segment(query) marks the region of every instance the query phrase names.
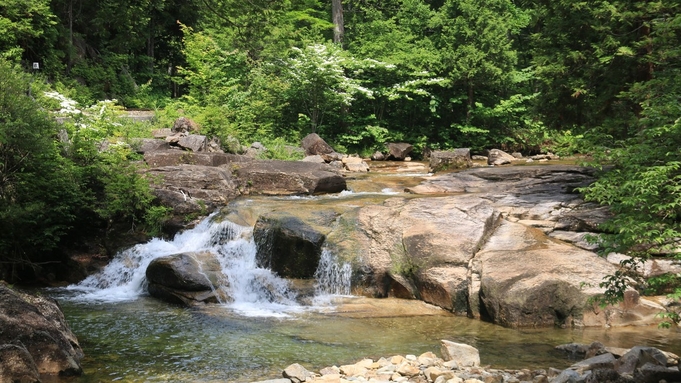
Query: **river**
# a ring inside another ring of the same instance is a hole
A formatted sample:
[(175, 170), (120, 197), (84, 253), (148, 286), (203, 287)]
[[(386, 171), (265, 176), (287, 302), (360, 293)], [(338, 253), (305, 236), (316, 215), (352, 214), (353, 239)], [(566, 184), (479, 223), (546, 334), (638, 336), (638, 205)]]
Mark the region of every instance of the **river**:
[[(678, 331), (653, 328), (510, 329), (455, 315), (418, 301), (354, 297), (349, 295), (349, 268), (335, 261), (328, 253), (317, 274), (319, 280), (313, 295), (301, 298), (290, 283), (255, 265), (255, 246), (250, 236), (252, 220), (262, 212), (278, 209), (294, 209), (315, 212), (322, 206), (343, 211), (403, 194), (404, 188), (418, 184), (427, 175), (417, 163), (400, 169), (387, 163), (370, 176), (361, 175), (349, 180), (350, 191), (335, 195), (308, 197), (271, 197), (243, 198), (233, 202), (221, 212), (170, 240), (156, 239), (122, 253), (102, 272), (75, 286), (45, 291), (58, 298), (71, 328), (77, 336), (86, 355), (83, 364), (85, 374), (74, 382), (159, 382), (214, 381), (247, 382), (279, 377), (286, 366), (297, 362), (314, 371), (326, 366), (352, 363), (364, 357), (375, 358), (400, 354), (419, 354), (428, 350), (439, 354), (440, 339), (466, 343), (480, 349), (482, 364), (498, 368), (563, 368), (572, 363), (553, 346), (572, 342), (587, 343), (598, 341), (610, 346), (625, 347), (642, 344), (681, 354), (681, 340)], [(144, 269), (153, 258), (178, 252), (208, 250), (220, 255), (223, 271), (231, 277), (230, 294), (235, 301), (195, 308), (183, 308), (159, 302), (145, 293)], [(228, 237), (230, 241), (215, 241), (216, 233)]]

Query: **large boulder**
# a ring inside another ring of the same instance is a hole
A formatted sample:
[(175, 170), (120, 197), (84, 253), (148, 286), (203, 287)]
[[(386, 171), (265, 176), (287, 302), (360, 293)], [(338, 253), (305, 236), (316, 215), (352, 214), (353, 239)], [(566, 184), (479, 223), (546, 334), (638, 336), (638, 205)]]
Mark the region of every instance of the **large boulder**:
[(38, 381), (35, 374), (70, 376), (83, 374), (80, 362), (84, 355), (76, 337), (71, 331), (60, 308), (55, 301), (42, 297), (17, 292), (0, 283), (0, 381), (5, 382), (24, 381), (29, 382)]
[(227, 168), (192, 165), (182, 165), (180, 166), (167, 166), (150, 169), (147, 174), (150, 180), (154, 193), (165, 206), (172, 206), (175, 214), (204, 213), (209, 209), (211, 210), (223, 205), (239, 195), (239, 182)]
[(615, 267), (594, 253), (549, 239), (540, 231), (517, 223), (503, 222), (475, 258), (481, 265), (479, 296), (486, 312), (494, 323), (514, 327), (529, 327), (580, 324), (588, 305), (588, 299), (603, 292), (598, 286), (605, 276), (614, 273)]
[(334, 161), (341, 160), (343, 156), (335, 151), (332, 147), (325, 142), (320, 136), (315, 133), (312, 133), (303, 138), (301, 145), (305, 152), (305, 156), (311, 156), (318, 155), (322, 157), (326, 162), (330, 162)]
[(434, 172), (457, 169), (469, 168), (472, 166), (472, 162), (469, 148), (463, 148), (447, 151), (432, 151), (430, 155), (430, 169)]
[(318, 266), (326, 236), (298, 218), (284, 213), (273, 213), (259, 217), (255, 225), (253, 233), (257, 249), (256, 257), (259, 265), (270, 269), (282, 277), (297, 278), (312, 278)]
[(310, 162), (296, 161), (272, 161), (254, 161), (233, 166), (235, 174), (241, 181), (244, 193), (249, 194), (282, 195), (316, 194), (323, 193), (333, 193), (342, 191), (346, 189), (346, 182), (342, 175), (327, 165)]
[[(343, 214), (336, 229), (328, 235), (328, 245), (339, 256), (353, 265), (353, 291), (360, 294), (420, 299), (451, 311), (479, 318), (484, 317), (506, 326), (615, 325), (651, 323), (648, 307), (637, 308), (640, 317), (620, 315), (617, 307), (597, 315), (588, 300), (603, 291), (598, 286), (604, 277), (614, 272), (615, 267), (593, 252), (547, 236), (545, 231), (560, 230), (562, 236), (573, 227), (565, 222), (574, 212), (585, 204), (572, 190), (593, 181), (592, 171), (574, 166), (520, 167), (474, 169), (432, 177), (423, 184), (437, 187), (438, 193), (457, 193), (448, 197), (406, 199), (397, 197), (388, 199), (381, 205), (366, 206)], [(644, 299), (640, 299), (639, 306), (645, 305)]]
[(389, 153), (387, 158), (391, 160), (401, 161), (405, 160), (408, 155), (413, 151), (413, 145), (406, 143), (387, 143), (386, 145)]
[(214, 254), (207, 252), (194, 252), (192, 253), (182, 253), (156, 258), (150, 263), (146, 270), (146, 276), (150, 295), (168, 302), (181, 304), (190, 306), (201, 302), (223, 302), (228, 298), (224, 293), (223, 288), (228, 285), (219, 262)]

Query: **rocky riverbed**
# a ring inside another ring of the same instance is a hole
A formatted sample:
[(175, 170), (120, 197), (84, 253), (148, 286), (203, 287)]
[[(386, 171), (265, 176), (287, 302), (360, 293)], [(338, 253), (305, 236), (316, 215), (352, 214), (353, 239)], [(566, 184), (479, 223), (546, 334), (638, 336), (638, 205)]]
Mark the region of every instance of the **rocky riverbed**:
[(420, 355), (398, 355), (376, 359), (363, 359), (354, 364), (326, 367), (315, 373), (296, 363), (289, 366), (282, 371), (282, 378), (257, 382), (258, 383), (297, 383), (310, 382), (333, 383), (368, 382), (458, 383), (636, 383), (668, 383), (681, 381), (681, 374), (678, 367), (679, 359), (677, 355), (659, 350), (655, 348), (638, 346), (630, 349), (610, 348), (596, 342), (589, 345), (577, 344), (563, 345), (556, 347), (566, 352), (566, 356), (587, 357), (564, 370), (552, 368), (533, 370), (494, 369), (488, 366), (480, 366), (480, 357), (477, 349), (465, 344), (441, 340), (441, 358), (429, 351)]

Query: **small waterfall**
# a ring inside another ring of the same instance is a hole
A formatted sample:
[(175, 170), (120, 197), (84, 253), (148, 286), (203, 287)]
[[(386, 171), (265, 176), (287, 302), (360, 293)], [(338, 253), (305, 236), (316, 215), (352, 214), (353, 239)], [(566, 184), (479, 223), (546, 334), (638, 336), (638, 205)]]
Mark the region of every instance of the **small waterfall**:
[[(66, 288), (78, 294), (74, 299), (85, 301), (120, 301), (133, 300), (146, 293), (146, 269), (153, 259), (174, 254), (196, 252), (208, 252), (216, 255), (225, 281), (212, 288), (221, 292), (217, 296), (229, 298), (224, 305), (248, 316), (280, 316), (293, 311), (298, 311), (303, 309), (297, 301), (297, 294), (291, 289), (287, 280), (279, 277), (263, 265), (258, 265), (256, 258), (257, 248), (253, 238), (253, 228), (241, 226), (227, 220), (218, 223), (212, 214), (192, 229), (178, 234), (171, 240), (154, 239), (147, 243), (138, 245), (121, 252), (100, 272), (90, 276), (80, 283)], [(316, 273), (315, 295), (323, 297), (350, 295), (351, 268), (349, 264), (340, 262), (328, 249), (324, 249)]]
[(227, 281), (224, 286), (214, 286), (226, 291), (232, 302), (227, 305), (247, 315), (276, 315), (281, 312), (294, 311), (300, 308), (296, 301), (296, 294), (290, 290), (288, 281), (278, 277), (269, 270), (256, 266), (256, 247), (252, 237), (252, 228), (240, 226), (230, 221), (215, 222), (212, 214), (194, 228), (180, 233), (171, 242), (156, 238), (145, 244), (137, 245), (120, 253), (100, 272), (90, 276), (80, 283), (66, 288), (80, 293), (75, 299), (89, 301), (118, 301), (133, 300), (146, 293), (146, 270), (151, 261), (157, 258), (178, 253), (207, 251), (216, 255)]
[(350, 295), (351, 285), (351, 265), (348, 263), (341, 263), (333, 253), (325, 248), (322, 252), (318, 267), (314, 275), (316, 281), (315, 286), (315, 292), (317, 296), (332, 295)]

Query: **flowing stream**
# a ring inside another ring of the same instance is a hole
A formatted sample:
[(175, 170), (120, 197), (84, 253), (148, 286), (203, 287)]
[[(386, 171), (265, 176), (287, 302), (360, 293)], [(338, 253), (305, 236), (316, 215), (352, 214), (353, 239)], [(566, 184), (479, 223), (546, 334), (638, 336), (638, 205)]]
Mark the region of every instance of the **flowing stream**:
[[(497, 368), (530, 368), (565, 367), (572, 363), (552, 348), (558, 344), (573, 342), (589, 343), (598, 340), (607, 345), (623, 347), (645, 344), (680, 353), (681, 341), (677, 331), (652, 328), (513, 330), (451, 314), (416, 301), (389, 299), (377, 300), (350, 296), (350, 266), (339, 262), (330, 251), (324, 250), (316, 272), (313, 299), (301, 299), (292, 283), (257, 265), (253, 229), (241, 218), (280, 208), (318, 210), (321, 205), (341, 209), (379, 202), (396, 194), (406, 186), (418, 183), (425, 174), (394, 175), (386, 173), (369, 178), (359, 177), (350, 183), (353, 191), (330, 196), (295, 198), (254, 198), (236, 200), (226, 212), (208, 217), (192, 229), (180, 233), (171, 240), (155, 239), (122, 252), (99, 273), (91, 276), (79, 284), (47, 292), (59, 299), (71, 328), (78, 337), (86, 355), (83, 363), (85, 375), (73, 380), (77, 382), (209, 382), (216, 381), (247, 382), (280, 377), (281, 370), (296, 361), (311, 369), (354, 362), (362, 358), (433, 351), (439, 355), (439, 340), (446, 339), (467, 343), (480, 349), (482, 362)], [(157, 301), (146, 294), (145, 269), (153, 259), (169, 254), (208, 251), (217, 255), (226, 280), (223, 287), (234, 301), (194, 308), (182, 308)]]

